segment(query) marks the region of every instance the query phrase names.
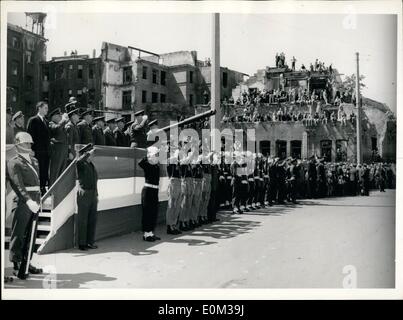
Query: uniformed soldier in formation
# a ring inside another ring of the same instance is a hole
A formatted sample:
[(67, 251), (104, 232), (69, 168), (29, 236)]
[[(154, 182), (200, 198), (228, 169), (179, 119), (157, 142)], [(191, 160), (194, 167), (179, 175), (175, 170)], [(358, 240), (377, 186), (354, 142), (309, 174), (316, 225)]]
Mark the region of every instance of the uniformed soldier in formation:
[(159, 137), (157, 136), (153, 138), (151, 138), (152, 133), (154, 133), (157, 129), (158, 131), (158, 121), (156, 118), (148, 123), (148, 131), (146, 134), (147, 140), (146, 142), (147, 146), (150, 146), (157, 142), (159, 139)]
[(130, 147), (145, 148), (147, 147), (147, 138), (146, 134), (148, 131), (147, 127), (147, 123), (148, 117), (144, 114), (144, 110), (140, 110), (134, 114), (136, 119), (135, 118), (135, 122), (131, 125), (130, 130)]
[(277, 202), (278, 204), (282, 204), (286, 203), (284, 202), (286, 198), (286, 176), (285, 159), (281, 161), (277, 162), (276, 168), (277, 174), (277, 191), (278, 189), (277, 198)]
[(12, 120), (14, 124), (14, 135), (15, 135), (20, 132), (26, 132), (25, 125), (25, 118), (23, 113), (21, 112), (23, 111), (18, 111), (13, 115)]
[(176, 235), (182, 233), (178, 228), (179, 216), (180, 212), (181, 190), (181, 177), (179, 161), (179, 152), (178, 147), (168, 142), (168, 154), (170, 155), (167, 161), (167, 173), (169, 180), (167, 191), (168, 199), (166, 215), (167, 234)]
[(50, 168), (50, 185), (52, 185), (62, 173), (66, 167), (67, 163), (68, 155), (68, 144), (67, 135), (65, 127), (69, 119), (68, 115), (66, 113), (62, 115), (60, 108), (57, 108), (50, 113), (51, 120), (49, 123), (49, 127), (51, 139), (51, 145)]
[(179, 227), (181, 231), (188, 231), (192, 229), (190, 222), (190, 214), (189, 210), (192, 199), (193, 188), (192, 179), (192, 172), (190, 164), (192, 158), (192, 154), (187, 148), (187, 141), (180, 141), (179, 144), (180, 149), (179, 152), (179, 165), (181, 177), (181, 197), (179, 221), (180, 223)]
[(160, 175), (160, 169), (158, 155), (160, 150), (156, 147), (152, 146), (147, 149), (147, 156), (142, 159), (139, 163), (139, 165), (144, 171), (145, 183), (141, 193), (142, 213), (142, 221), (143, 239), (144, 241), (153, 242), (157, 240), (162, 240), (154, 234), (158, 216), (158, 212), (159, 202), (158, 198)]
[(88, 144), (80, 149), (78, 155), (79, 157), (77, 161), (77, 177), (78, 181), (77, 198), (77, 204), (78, 212), (77, 216), (78, 241), (79, 249), (84, 251), (90, 249), (96, 249), (95, 240), (97, 217), (98, 193), (97, 185), (98, 177), (97, 171), (92, 161), (94, 153), (94, 149), (92, 144)]
[(67, 136), (68, 150), (68, 162), (73, 160), (76, 156), (76, 152), (75, 147), (76, 144), (80, 144), (80, 135), (79, 130), (77, 125), (79, 120), (79, 115), (78, 113), (79, 109), (74, 109), (69, 112), (68, 113), (69, 121), (66, 125), (65, 128)]
[(37, 103), (36, 108), (38, 112), (36, 116), (32, 117), (28, 120), (27, 131), (31, 136), (33, 140), (32, 150), (34, 151), (35, 157), (38, 161), (39, 165), (40, 183), (41, 191), (43, 195), (46, 191), (46, 187), (49, 182), (49, 172), (50, 150), (50, 137), (49, 124), (46, 118), (48, 111), (48, 105), (45, 101), (41, 101)]
[[(17, 154), (7, 162), (7, 177), (13, 190), (16, 195), (16, 208), (13, 209), (14, 213), (13, 217), (9, 250), (10, 250), (9, 258), (12, 263), (17, 274), (24, 256), (26, 256), (29, 249), (30, 235), (34, 214), (39, 214), (41, 193), (39, 174), (39, 164), (37, 160), (33, 155), (31, 148), (33, 141), (32, 137), (27, 132), (19, 132), (15, 138), (15, 142)], [(42, 269), (39, 269), (29, 264), (29, 273), (35, 274), (42, 273)], [(37, 237), (34, 234), (34, 239)]]
[(289, 198), (295, 205), (297, 202), (297, 198), (296, 200), (297, 194), (297, 185), (296, 187), (298, 171), (297, 166), (297, 159), (293, 158), (290, 163), (289, 172), (288, 182), (289, 184)]
[(317, 173), (315, 161), (315, 157), (313, 156), (311, 156), (310, 161), (308, 165), (308, 169), (307, 173), (308, 179), (308, 188), (309, 198), (316, 198), (317, 180)]
[(211, 194), (211, 166), (213, 153), (209, 152), (209, 148), (208, 150), (203, 151), (202, 156), (203, 183), (202, 190), (202, 195), (201, 204), (199, 210), (199, 216), (201, 217), (202, 223), (206, 223), (210, 222), (208, 218), (208, 207), (209, 201)]
[(77, 125), (79, 132), (80, 140), (80, 144), (84, 144), (86, 145), (93, 142), (92, 127), (91, 128), (93, 118), (92, 114), (92, 110), (87, 110), (80, 114), (82, 119)]
[(105, 121), (105, 116), (98, 116), (100, 117), (95, 117), (93, 121), (95, 124), (92, 129), (93, 140), (93, 144), (96, 145), (105, 145), (105, 137), (104, 133)]
[(115, 119), (116, 126), (114, 130), (113, 129), (113, 134), (116, 142), (116, 146), (121, 147), (126, 147), (128, 146), (126, 136), (125, 138), (124, 130), (125, 122), (124, 124), (124, 119), (123, 117), (119, 117)]
[(193, 183), (193, 191), (194, 189), (192, 200), (190, 214), (191, 212), (191, 223), (196, 227), (202, 226), (203, 222), (200, 215), (199, 216), (200, 210), (202, 193), (203, 181), (203, 170), (201, 162), (202, 160), (201, 155), (199, 156), (194, 156), (192, 160), (191, 169), (192, 167)]
[(134, 120), (130, 121), (125, 124), (124, 132), (126, 147), (130, 147), (131, 144), (130, 141), (131, 126), (134, 124)]
[(117, 127), (115, 118), (111, 118), (106, 121), (107, 126), (106, 127), (104, 130), (105, 144), (105, 145), (110, 146), (116, 146), (116, 140), (113, 133), (116, 127)]

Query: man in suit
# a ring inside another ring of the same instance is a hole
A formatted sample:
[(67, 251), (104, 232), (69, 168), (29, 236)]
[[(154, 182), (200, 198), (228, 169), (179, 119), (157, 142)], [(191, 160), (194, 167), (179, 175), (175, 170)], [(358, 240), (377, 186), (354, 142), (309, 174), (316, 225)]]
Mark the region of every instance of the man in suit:
[(40, 188), (43, 195), (46, 191), (46, 186), (48, 185), (49, 175), (50, 147), (50, 137), (49, 126), (48, 122), (45, 118), (48, 112), (48, 105), (45, 101), (41, 101), (36, 104), (37, 114), (36, 116), (32, 117), (28, 120), (27, 131), (31, 136), (33, 140), (32, 150), (34, 151), (35, 157), (38, 161), (39, 165), (40, 183)]
[(78, 239), (79, 249), (85, 251), (89, 249), (96, 249), (95, 241), (95, 237), (97, 218), (97, 213), (98, 193), (97, 186), (98, 176), (97, 171), (92, 161), (94, 150), (92, 144), (88, 144), (79, 150), (79, 157), (77, 161), (77, 176), (78, 180), (77, 203), (78, 212), (77, 216), (78, 222)]
[(94, 122), (95, 124), (92, 129), (93, 140), (93, 144), (96, 145), (105, 145), (104, 126), (105, 128), (105, 116), (94, 117)]
[(75, 146), (75, 144), (80, 144), (80, 139), (79, 130), (77, 124), (79, 120), (78, 109), (73, 109), (75, 110), (71, 110), (68, 114), (70, 121), (66, 124), (65, 128), (67, 137), (68, 149), (68, 161), (70, 161), (74, 159), (76, 155)]
[(65, 127), (69, 119), (68, 115), (65, 112), (62, 116), (60, 108), (57, 108), (50, 113), (51, 121), (50, 120), (49, 125), (51, 140), (50, 167), (50, 178), (49, 180), (51, 186), (62, 173), (66, 167), (67, 163), (69, 147)]
[(145, 148), (147, 147), (147, 140), (146, 131), (147, 133), (146, 125), (148, 118), (145, 114), (144, 116), (144, 110), (140, 110), (134, 114), (136, 118), (135, 122), (131, 125), (130, 130), (130, 147)]
[(23, 111), (18, 111), (13, 115), (12, 120), (14, 124), (14, 135), (15, 135), (20, 132), (26, 132), (24, 124), (25, 124), (25, 118), (23, 113), (21, 112)]
[(79, 122), (77, 126), (78, 128), (79, 133), (80, 143), (83, 144), (93, 143), (93, 138), (91, 125), (93, 119), (91, 110), (85, 110), (81, 115), (82, 121)]
[(113, 132), (115, 129), (117, 125), (116, 124), (115, 118), (112, 118), (106, 121), (107, 127), (104, 129), (105, 145), (110, 146), (116, 146), (116, 141)]
[(126, 137), (125, 136), (123, 130), (125, 125), (123, 117), (120, 117), (115, 120), (116, 126), (117, 127), (113, 130), (113, 134), (116, 142), (116, 146), (121, 147), (127, 147)]

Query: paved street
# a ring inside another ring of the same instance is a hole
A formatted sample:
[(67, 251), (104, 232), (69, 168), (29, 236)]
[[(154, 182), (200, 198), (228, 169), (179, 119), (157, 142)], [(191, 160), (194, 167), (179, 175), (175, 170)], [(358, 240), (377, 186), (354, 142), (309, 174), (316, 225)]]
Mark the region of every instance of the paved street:
[[(164, 240), (154, 243), (142, 242), (140, 232), (100, 241), (99, 249), (83, 253), (77, 250), (71, 250), (35, 257), (34, 264), (58, 272), (50, 283), (60, 288), (343, 288), (344, 271), (356, 270), (358, 288), (394, 288), (395, 190), (387, 190), (386, 194), (372, 191), (370, 197), (351, 197), (301, 201), (298, 205), (275, 206), (271, 208), (234, 216), (224, 211), (219, 214), (221, 221), (178, 236), (167, 236), (161, 226), (157, 233)], [(45, 274), (24, 282), (17, 279), (6, 288), (43, 288)], [(9, 262), (5, 275), (10, 275), (12, 271)]]

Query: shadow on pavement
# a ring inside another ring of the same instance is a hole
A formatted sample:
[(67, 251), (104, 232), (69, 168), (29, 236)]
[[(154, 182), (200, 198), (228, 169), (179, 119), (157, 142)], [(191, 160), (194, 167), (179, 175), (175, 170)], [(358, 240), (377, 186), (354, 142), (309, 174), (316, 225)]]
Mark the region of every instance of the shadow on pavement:
[[(70, 274), (48, 274), (44, 273), (40, 275), (32, 275), (26, 280), (21, 280), (16, 277), (13, 277), (13, 281), (9, 283), (5, 284), (5, 288), (10, 289), (17, 289), (21, 288), (28, 289), (52, 289), (75, 288), (79, 288), (86, 283), (93, 281), (113, 281), (117, 278), (107, 276), (103, 274), (88, 272), (84, 273)], [(12, 268), (5, 268), (5, 274), (12, 275)]]

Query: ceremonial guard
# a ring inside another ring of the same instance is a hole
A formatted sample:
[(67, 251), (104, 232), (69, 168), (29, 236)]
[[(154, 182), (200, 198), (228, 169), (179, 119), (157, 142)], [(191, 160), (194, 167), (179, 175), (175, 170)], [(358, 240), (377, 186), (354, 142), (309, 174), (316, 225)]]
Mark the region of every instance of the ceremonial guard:
[(126, 123), (124, 129), (124, 134), (126, 147), (130, 147), (131, 143), (130, 142), (130, 138), (131, 126), (133, 125), (134, 121), (135, 120), (133, 120)]
[(68, 115), (66, 114), (61, 115), (61, 111), (59, 107), (50, 113), (51, 120), (49, 123), (49, 127), (51, 139), (50, 169), (50, 177), (49, 181), (51, 186), (62, 173), (66, 167), (68, 156), (68, 142), (65, 127), (69, 119)]
[(96, 145), (105, 145), (105, 139), (104, 130), (105, 122), (105, 118), (104, 116), (94, 117), (94, 122), (95, 124), (92, 129), (93, 140), (93, 144)]
[(113, 133), (116, 127), (117, 127), (115, 119), (116, 118), (112, 118), (106, 121), (107, 127), (104, 129), (105, 145), (110, 146), (116, 146), (116, 140)]
[(291, 164), (289, 168), (289, 176), (288, 180), (289, 186), (289, 199), (295, 204), (297, 203), (296, 199), (297, 189), (296, 191), (297, 173), (297, 159), (293, 158), (291, 161)]
[(116, 127), (113, 131), (113, 134), (116, 142), (116, 146), (121, 147), (128, 147), (125, 135), (123, 130), (125, 125), (123, 116), (118, 118), (115, 119)]
[(173, 155), (168, 158), (167, 168), (167, 172), (169, 180), (167, 191), (168, 199), (166, 215), (167, 234), (177, 235), (181, 233), (181, 231), (177, 229), (180, 211), (181, 191), (181, 176), (179, 162), (179, 150), (174, 146), (168, 142), (169, 147), (168, 152)]
[(36, 106), (37, 112), (38, 112), (36, 116), (32, 117), (28, 120), (27, 131), (31, 136), (33, 141), (32, 149), (35, 153), (35, 157), (38, 161), (39, 165), (40, 183), (40, 187), (43, 195), (46, 191), (46, 186), (48, 185), (49, 175), (50, 146), (50, 138), (49, 125), (46, 116), (48, 112), (48, 104), (43, 101), (39, 101)]
[[(9, 250), (10, 250), (9, 259), (13, 263), (15, 272), (20, 275), (19, 269), (24, 258), (28, 264), (32, 256), (33, 248), (28, 246), (35, 244), (30, 242), (32, 226), (35, 216), (40, 211), (40, 202), (41, 194), (39, 174), (39, 164), (36, 158), (33, 157), (31, 147), (33, 140), (29, 133), (21, 132), (15, 136), (15, 142), (17, 154), (7, 162), (7, 177), (13, 190), (16, 194), (17, 199), (13, 217), (11, 234)], [(35, 274), (42, 273), (42, 269), (39, 269), (29, 264), (29, 273)], [(25, 279), (25, 272), (22, 272), (21, 278)], [(32, 238), (35, 239), (35, 235), (36, 229)], [(31, 256), (26, 255), (31, 251)]]
[(23, 111), (18, 111), (13, 115), (12, 120), (14, 124), (14, 135), (15, 135), (20, 132), (26, 132), (24, 125), (25, 121), (25, 118), (23, 113), (21, 112)]
[(79, 150), (79, 157), (77, 161), (77, 177), (78, 181), (77, 200), (77, 204), (78, 212), (77, 216), (78, 222), (78, 244), (80, 250), (96, 249), (95, 240), (97, 217), (98, 193), (97, 185), (98, 177), (97, 171), (92, 161), (94, 149), (92, 144), (88, 144)]
[(68, 113), (73, 110), (75, 109), (79, 109), (78, 107), (78, 103), (75, 97), (73, 96), (69, 98), (69, 102), (65, 105), (65, 112)]
[(189, 203), (191, 200), (192, 187), (191, 183), (192, 183), (191, 179), (192, 175), (191, 169), (189, 164), (191, 159), (191, 155), (189, 155), (185, 145), (186, 141), (182, 142), (184, 143), (180, 142), (179, 160), (181, 179), (181, 193), (180, 212), (179, 219), (180, 225), (179, 227), (181, 231), (187, 231), (192, 229), (189, 223), (190, 216), (189, 209)]
[(131, 125), (130, 130), (130, 147), (145, 148), (146, 148), (147, 144), (147, 138), (146, 134), (148, 130), (146, 129), (146, 125), (148, 117), (144, 114), (144, 110), (140, 110), (134, 114), (136, 118), (135, 122)]
[(139, 165), (144, 171), (145, 183), (141, 193), (142, 213), (142, 220), (143, 240), (151, 242), (161, 239), (154, 234), (158, 216), (158, 208), (159, 202), (158, 198), (160, 175), (160, 169), (158, 156), (159, 152), (158, 148), (152, 146), (147, 149), (147, 156), (142, 159), (139, 163)]
[(91, 110), (85, 110), (81, 115), (82, 120), (79, 122), (77, 126), (79, 131), (80, 140), (80, 144), (84, 144), (86, 145), (90, 143), (93, 143), (93, 138), (91, 125), (93, 119)]
[(69, 112), (68, 111), (69, 121), (65, 127), (67, 137), (68, 149), (68, 161), (72, 161), (76, 156), (75, 146), (76, 144), (80, 144), (80, 137), (79, 130), (77, 124), (79, 120), (78, 109), (74, 109)]

